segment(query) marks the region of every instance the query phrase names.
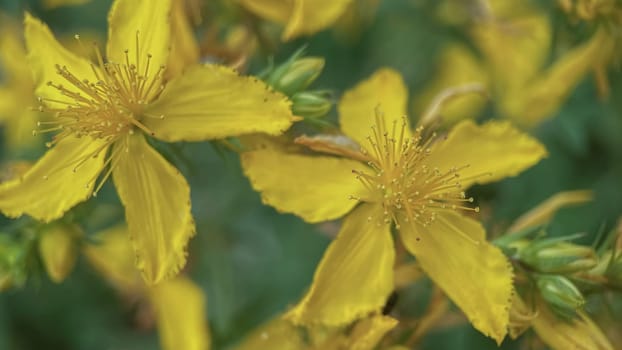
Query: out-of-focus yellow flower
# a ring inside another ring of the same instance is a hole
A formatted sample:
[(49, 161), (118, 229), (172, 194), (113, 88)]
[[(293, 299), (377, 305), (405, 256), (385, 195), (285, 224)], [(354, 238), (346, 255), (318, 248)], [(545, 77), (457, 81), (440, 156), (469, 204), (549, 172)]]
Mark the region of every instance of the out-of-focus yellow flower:
[(241, 5), (250, 11), (263, 18), (284, 25), (285, 27), (282, 34), (282, 40), (287, 41), (300, 36), (313, 34), (327, 28), (335, 23), (348, 7), (352, 0), (239, 0)]
[[(486, 183), (515, 175), (536, 163), (546, 155), (544, 147), (534, 139), (516, 130), (508, 122), (490, 122), (482, 126), (466, 121), (456, 126), (443, 142), (428, 136), (422, 128), (411, 130), (405, 117), (408, 93), (400, 74), (390, 69), (381, 69), (370, 78), (344, 94), (339, 105), (341, 128), (348, 137), (318, 138), (303, 138), (298, 141), (315, 150), (343, 157), (303, 155), (289, 152), (274, 146), (243, 153), (242, 160), (244, 170), (255, 189), (261, 192), (263, 201), (281, 211), (297, 214), (308, 222), (317, 222), (339, 218), (348, 213), (337, 237), (328, 248), (315, 274), (312, 286), (301, 302), (289, 312), (288, 317), (298, 324), (313, 324), (342, 325), (381, 309), (394, 287), (394, 244), (390, 230), (392, 222), (399, 232), (403, 244), (416, 258), (420, 266), (462, 310), (477, 329), (500, 342), (506, 333), (512, 282), (512, 270), (502, 252), (486, 241), (484, 229), (479, 222), (459, 214), (461, 210), (478, 211), (468, 205), (474, 200), (466, 197), (464, 191), (474, 183)], [(382, 112), (374, 121), (374, 111), (377, 106)]]
[(363, 31), (373, 20), (380, 4), (380, 0), (352, 0), (335, 25), (335, 29), (338, 35), (348, 41), (355, 41), (359, 39)]
[(622, 9), (617, 5), (618, 1), (614, 0), (558, 0), (557, 2), (564, 11), (580, 20), (591, 21), (601, 18), (608, 19), (622, 19)]
[(88, 245), (84, 248), (84, 253), (91, 264), (122, 294), (135, 298), (148, 300), (155, 314), (161, 343), (164, 350), (205, 350), (209, 349), (211, 340), (206, 318), (206, 302), (204, 294), (200, 287), (187, 277), (181, 275), (163, 282), (155, 286), (148, 286), (142, 281), (133, 261), (134, 254), (128, 238), (128, 231), (126, 227), (118, 226), (101, 232), (94, 236), (96, 243)]
[(42, 2), (44, 7), (48, 8), (46, 9), (51, 9), (63, 6), (70, 6), (86, 4), (92, 0), (43, 0)]
[(32, 136), (32, 131), (36, 126), (38, 117), (36, 112), (31, 109), (35, 105), (34, 92), (34, 85), (31, 72), (26, 59), (26, 54), (22, 39), (21, 31), (17, 27), (4, 17), (0, 17), (3, 22), (0, 26), (0, 67), (6, 80), (0, 86), (0, 121), (5, 129), (4, 133), (9, 147), (13, 149), (32, 146), (40, 142), (40, 138)]
[(74, 268), (78, 252), (78, 244), (77, 240), (82, 234), (79, 228), (71, 225), (57, 223), (49, 226), (42, 230), (39, 240), (39, 251), (44, 266), (51, 280), (56, 283), (62, 282)]
[(619, 60), (621, 54), (620, 47), (620, 30), (622, 27), (622, 6), (619, 1), (613, 0), (557, 0), (560, 6), (568, 15), (572, 21), (580, 22), (581, 21), (588, 22), (590, 26), (599, 27), (601, 31), (606, 32), (609, 42), (613, 42), (613, 49), (603, 50), (603, 58), (596, 64), (594, 73), (596, 84), (601, 97), (608, 97), (610, 92), (609, 82), (606, 74), (608, 66), (616, 64)]
[(397, 325), (398, 321), (388, 316), (375, 315), (363, 319), (356, 323), (350, 331), (345, 333), (343, 329), (324, 330), (323, 335), (307, 340), (295, 325), (282, 317), (278, 317), (265, 323), (252, 332), (235, 350), (250, 350), (259, 349), (282, 350), (370, 350), (375, 349), (384, 336)]
[[(443, 50), (440, 57), (438, 73), (419, 97), (415, 104), (417, 111), (423, 110), (433, 96), (444, 89), (456, 85), (475, 82), (481, 83), (491, 91), (496, 108), (503, 115), (524, 126), (531, 127), (537, 125), (556, 111), (580, 81), (590, 72), (609, 58), (613, 49), (614, 41), (604, 28), (599, 29), (587, 42), (566, 52), (551, 64), (546, 64), (551, 49), (553, 32), (550, 17), (530, 6), (527, 1), (518, 1), (490, 2), (490, 16), (474, 22), (468, 31), (479, 55), (463, 44), (451, 44)], [(481, 97), (467, 95), (448, 102), (440, 113), (447, 121), (452, 122), (477, 115), (485, 104)], [(462, 7), (456, 7), (453, 11), (461, 11)]]
[(192, 25), (187, 14), (184, 0), (172, 0), (171, 19), (171, 48), (166, 73), (167, 77), (172, 78), (179, 75), (187, 68), (199, 63), (200, 51), (193, 29)]
[[(185, 246), (195, 230), (190, 208), (190, 188), (181, 173), (150, 146), (145, 135), (172, 142), (207, 140), (258, 132), (280, 134), (294, 122), (286, 97), (271, 90), (257, 79), (239, 76), (230, 69), (215, 65), (196, 65), (185, 70), (184, 74), (167, 81), (163, 80), (169, 49), (170, 29), (167, 25), (171, 1), (142, 1), (117, 0), (111, 8), (106, 63), (97, 50), (98, 65), (74, 55), (59, 44), (45, 24), (27, 14), (25, 20), (26, 39), (31, 67), (34, 73), (42, 110), (56, 115), (40, 132), (59, 132), (49, 144), (52, 148), (20, 178), (0, 185), (0, 210), (11, 218), (26, 214), (45, 222), (58, 218), (75, 205), (95, 194), (111, 174), (120, 198), (124, 206), (139, 269), (147, 283), (157, 283), (177, 273), (186, 261)], [(96, 181), (103, 172), (103, 177), (96, 186)]]
[[(539, 301), (531, 307), (527, 306), (520, 296), (516, 295), (513, 298), (512, 315), (516, 318), (513, 320), (522, 319), (520, 332), (515, 332), (519, 329), (515, 329), (509, 333), (514, 338), (518, 337), (530, 324), (541, 340), (542, 339), (548, 346), (555, 350), (577, 349), (584, 350), (613, 350), (613, 346), (599, 328), (589, 317), (585, 312), (579, 311), (576, 318), (570, 319), (561, 318), (554, 314), (543, 301)], [(519, 323), (514, 323), (515, 327)]]

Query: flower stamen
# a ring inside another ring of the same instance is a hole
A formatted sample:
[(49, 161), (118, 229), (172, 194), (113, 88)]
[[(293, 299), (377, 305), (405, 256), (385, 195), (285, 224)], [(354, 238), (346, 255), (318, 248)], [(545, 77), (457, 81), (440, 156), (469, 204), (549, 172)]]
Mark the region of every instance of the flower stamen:
[[(74, 173), (90, 159), (98, 157), (103, 151), (106, 155), (104, 166), (109, 168), (93, 193), (95, 196), (116, 165), (123, 147), (118, 146), (108, 153), (108, 148), (120, 138), (133, 134), (136, 128), (152, 136), (155, 134), (142, 122), (143, 118), (161, 118), (165, 116), (144, 115), (145, 106), (156, 98), (162, 92), (165, 67), (161, 66), (155, 69), (152, 63), (152, 55), (147, 52), (145, 62), (141, 65), (140, 36), (137, 30), (135, 45), (135, 55), (130, 56), (130, 50), (125, 50), (123, 62), (105, 61), (97, 43), (93, 43), (94, 57), (95, 63), (90, 63), (90, 77), (81, 77), (66, 66), (55, 65), (59, 80), (46, 83), (58, 92), (57, 96), (38, 98), (39, 104), (38, 111), (53, 114), (53, 120), (37, 123), (38, 129), (33, 130), (33, 134), (58, 132), (45, 146), (51, 147), (69, 136), (82, 137), (89, 137), (103, 141), (103, 144), (94, 151), (60, 169), (72, 166)], [(97, 175), (87, 183), (88, 187), (97, 180)], [(80, 37), (76, 34), (75, 39), (83, 46)]]
[(438, 218), (437, 212), (461, 210), (478, 212), (480, 207), (470, 207), (468, 203), (473, 203), (473, 198), (467, 198), (463, 190), (462, 181), (483, 176), (488, 174), (461, 177), (460, 172), (468, 168), (468, 164), (452, 167), (443, 171), (437, 168), (431, 168), (427, 159), (432, 153), (431, 147), (436, 137), (435, 133), (425, 138), (422, 127), (417, 128), (409, 138), (406, 133), (408, 126), (405, 116), (400, 126), (397, 121), (393, 121), (390, 133), (385, 126), (384, 116), (377, 110), (375, 125), (371, 127), (371, 134), (367, 139), (369, 143), (368, 151), (360, 151), (371, 159), (367, 162), (370, 172), (353, 170), (356, 177), (372, 195), (368, 198), (350, 197), (359, 201), (381, 203), (384, 209), (384, 222), (395, 222), (396, 228), (400, 229), (400, 222), (417, 223), (427, 227)]

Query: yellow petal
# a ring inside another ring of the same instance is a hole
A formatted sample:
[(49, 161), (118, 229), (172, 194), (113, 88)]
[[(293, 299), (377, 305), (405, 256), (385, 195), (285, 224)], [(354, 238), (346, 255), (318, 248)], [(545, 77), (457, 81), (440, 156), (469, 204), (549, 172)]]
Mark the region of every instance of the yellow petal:
[(427, 160), (427, 165), (431, 168), (438, 167), (442, 172), (454, 167), (469, 166), (459, 171), (462, 186), (466, 188), (475, 183), (487, 183), (499, 180), (506, 177), (514, 176), (537, 163), (547, 155), (544, 146), (527, 134), (516, 129), (508, 122), (491, 121), (479, 126), (469, 120), (465, 120), (454, 127), (450, 132), (446, 140), (440, 141), (432, 148), (432, 152)]
[(402, 240), (409, 251), (415, 256), (421, 267), (426, 273), (450, 298), (464, 313), (476, 329), (500, 343), (505, 336), (509, 320), (509, 309), (511, 304), (513, 271), (504, 254), (497, 248), (486, 241), (484, 228), (478, 222), (451, 212), (439, 212), (435, 221), (430, 225), (425, 227), (417, 223), (410, 225), (403, 223), (400, 232)]
[(239, 0), (240, 4), (250, 11), (263, 18), (282, 24), (286, 24), (293, 10), (295, 0)]
[(280, 317), (277, 317), (263, 324), (256, 329), (249, 335), (245, 337), (241, 344), (234, 348), (236, 350), (255, 350), (259, 349), (282, 350), (298, 350), (305, 349), (305, 342), (297, 326), (293, 325), (291, 322)]
[(339, 218), (348, 212), (357, 204), (356, 200), (350, 199), (350, 196), (359, 196), (365, 193), (365, 189), (352, 173), (352, 169), (361, 169), (362, 165), (358, 162), (342, 158), (326, 157), (316, 157), (287, 153), (274, 148), (244, 152), (241, 158), (244, 171), (256, 191), (260, 192), (264, 203), (270, 205), (283, 212), (294, 213), (309, 222), (319, 222)]
[(127, 147), (123, 152), (113, 173), (114, 182), (121, 201), (125, 207), (126, 219), (129, 227), (130, 237), (137, 256), (137, 266), (147, 283), (155, 284), (178, 273), (186, 261), (186, 245), (195, 231), (194, 221), (191, 214), (190, 189), (183, 175), (148, 144), (142, 134), (128, 136), (125, 142), (119, 140), (115, 147)]
[(30, 110), (34, 103), (34, 87), (32, 77), (32, 73), (27, 61), (27, 57), (21, 34), (12, 24), (3, 24), (0, 28), (0, 63), (2, 71), (6, 78), (6, 85), (0, 86), (0, 118), (3, 122), (5, 129), (4, 133), (8, 147), (12, 149), (24, 148), (36, 145), (41, 141), (40, 137), (32, 136), (32, 130), (36, 128), (36, 122), (39, 116), (37, 112)]
[(397, 320), (387, 316), (376, 315), (358, 322), (349, 336), (349, 343), (346, 349), (357, 350), (370, 350), (375, 349), (378, 344), (386, 334), (398, 324)]
[(297, 324), (322, 324), (332, 326), (344, 325), (371, 313), (380, 311), (394, 287), (393, 280), (393, 267), (395, 256), (393, 241), (388, 224), (376, 221), (382, 220), (382, 208), (377, 205), (363, 204), (352, 212), (345, 220), (337, 238), (330, 244), (315, 273), (312, 285), (302, 301), (285, 316)]
[(137, 65), (137, 72), (143, 72), (147, 64), (148, 54), (152, 55), (149, 65), (156, 68), (167, 64), (169, 52), (171, 31), (170, 20), (171, 0), (115, 0), (110, 10), (108, 18), (109, 23), (107, 49), (107, 56), (110, 61), (118, 63), (126, 63), (126, 51), (127, 49), (130, 62)]
[(68, 6), (79, 5), (84, 4), (89, 2), (91, 0), (43, 0), (43, 4), (46, 9), (51, 9), (63, 6)]
[(202, 289), (187, 277), (180, 276), (150, 288), (150, 300), (157, 316), (157, 323), (160, 336), (160, 341), (164, 350), (208, 350), (210, 346), (210, 335), (207, 323), (206, 299)]
[[(7, 119), (4, 124), (6, 141), (8, 146), (14, 149), (25, 147), (33, 146), (41, 144), (41, 137), (37, 136), (33, 136), (32, 131), (36, 128), (39, 117), (39, 113), (29, 109), (24, 102), (22, 108), (18, 108), (12, 116), (13, 117)], [(0, 98), (2, 98), (2, 93), (0, 90)], [(13, 101), (19, 104), (20, 101)]]
[(397, 325), (398, 321), (390, 317), (381, 315), (373, 315), (357, 322), (351, 330), (345, 330), (337, 331), (321, 341), (310, 349), (315, 350), (341, 350), (345, 349), (352, 350), (370, 350), (375, 349), (378, 344), (386, 334)]
[(46, 83), (53, 82), (57, 85), (71, 86), (72, 85), (58, 74), (56, 66), (65, 67), (75, 76), (81, 80), (86, 79), (93, 81), (97, 81), (92, 69), (89, 61), (83, 58), (77, 56), (65, 49), (55, 38), (48, 27), (37, 19), (26, 13), (25, 18), (25, 36), (28, 55), (28, 61), (32, 70), (36, 88), (35, 93), (37, 96), (65, 101), (69, 100), (55, 88)]
[(607, 30), (601, 29), (586, 43), (566, 53), (550, 67), (535, 78), (514, 90), (509, 90), (504, 96), (501, 105), (502, 112), (520, 124), (527, 126), (534, 126), (555, 113), (581, 80), (597, 66), (610, 56), (613, 50), (614, 42)]
[[(6, 216), (15, 217), (27, 214), (41, 221), (48, 222), (60, 217), (75, 205), (89, 198), (93, 188), (94, 181), (103, 168), (106, 143), (100, 140), (95, 140), (89, 137), (76, 138), (69, 135), (57, 143), (53, 148), (49, 150), (21, 177), (4, 183), (0, 185), (0, 209)], [(99, 151), (99, 156), (93, 157)]]
[(39, 240), (39, 252), (44, 266), (51, 280), (56, 283), (62, 282), (72, 271), (76, 261), (77, 255), (77, 244), (76, 239), (80, 234), (79, 228), (60, 224), (53, 225), (44, 229)]
[[(34, 137), (32, 132), (36, 127), (36, 123), (39, 117), (39, 113), (31, 110), (33, 103), (34, 92), (17, 85), (0, 86), (0, 121), (4, 128), (4, 135), (7, 146), (11, 149), (16, 149), (25, 148), (41, 144), (41, 137), (38, 135)], [(28, 87), (32, 89), (32, 81)], [(30, 70), (28, 73), (28, 79), (30, 79)]]
[(171, 22), (171, 50), (167, 67), (167, 76), (171, 78), (181, 74), (188, 66), (199, 62), (199, 47), (189, 20), (188, 16), (185, 11), (185, 1), (179, 0), (175, 0), (172, 5)]
[(14, 89), (10, 86), (4, 85), (0, 87), (0, 120), (4, 122), (5, 121), (11, 118), (16, 108), (14, 99), (15, 93)]
[(335, 23), (344, 12), (352, 0), (294, 0), (292, 11), (289, 16), (288, 22), (282, 35), (283, 41), (287, 41), (300, 36), (313, 34), (329, 27)]
[(250, 11), (266, 19), (267, 19), (286, 26), (281, 37), (285, 41), (304, 35), (310, 35), (327, 28), (335, 23), (344, 12), (352, 0), (240, 0), (241, 4)]
[(530, 227), (541, 225), (549, 221), (556, 212), (560, 209), (568, 206), (586, 203), (593, 199), (592, 191), (586, 190), (578, 190), (576, 191), (567, 191), (557, 193), (541, 203), (537, 206), (517, 219), (507, 231), (509, 233), (523, 230)]
[[(375, 125), (376, 111), (384, 115), (385, 125), (385, 130), (391, 130), (395, 121), (400, 128), (407, 111), (408, 90), (400, 74), (395, 70), (388, 68), (382, 68), (374, 73), (371, 77), (357, 85), (352, 89), (345, 92), (338, 105), (339, 118), (342, 131), (366, 148), (369, 144), (366, 138), (372, 134), (371, 126)], [(407, 127), (405, 131), (409, 134), (410, 128)]]
[(144, 285), (136, 268), (135, 263), (135, 254), (132, 248), (127, 227), (124, 225), (113, 227), (97, 233), (93, 236), (93, 244), (88, 244), (84, 246), (83, 251), (90, 264), (110, 283), (118, 290), (130, 294), (136, 294), (141, 293)]
[[(446, 47), (441, 54), (437, 65), (438, 69), (436, 75), (429, 84), (423, 91), (416, 94), (414, 102), (415, 115), (421, 118), (423, 114), (438, 95), (447, 89), (464, 84), (476, 83), (480, 83), (484, 86), (489, 86), (489, 80), (488, 74), (484, 66), (466, 46), (456, 44)], [(476, 118), (487, 102), (483, 96), (472, 94), (465, 94), (467, 95), (457, 97), (449, 101), (440, 109), (439, 113), (442, 118), (443, 122), (454, 123), (460, 120), (468, 118), (472, 119)]]
[[(26, 59), (26, 52), (21, 33), (11, 24), (3, 24), (0, 27), (0, 62), (3, 72), (7, 78), (12, 81), (19, 80), (28, 82), (28, 85), (32, 85), (32, 78), (30, 68)], [(0, 19), (4, 20), (7, 19), (3, 17)]]
[(613, 350), (614, 348), (608, 339), (593, 321), (583, 312), (579, 312), (579, 317), (569, 322), (559, 318), (549, 310), (543, 302), (538, 305), (538, 313), (533, 322), (533, 327), (538, 335), (551, 349), (558, 350), (574, 349), (579, 350)]
[(287, 130), (294, 120), (289, 108), (290, 104), (286, 97), (277, 92), (270, 91), (267, 85), (255, 78), (240, 76), (232, 70), (223, 66), (211, 65), (196, 65), (168, 83), (161, 95), (145, 112), (151, 116), (143, 122), (155, 133), (155, 137), (168, 141), (198, 141), (260, 132), (277, 135)]

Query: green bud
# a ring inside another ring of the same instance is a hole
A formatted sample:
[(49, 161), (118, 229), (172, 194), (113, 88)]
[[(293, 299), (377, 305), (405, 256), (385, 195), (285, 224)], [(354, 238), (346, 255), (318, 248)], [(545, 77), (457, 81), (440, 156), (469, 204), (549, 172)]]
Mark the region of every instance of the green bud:
[(558, 275), (542, 275), (537, 277), (537, 285), (540, 291), (541, 296), (557, 311), (565, 315), (571, 315), (586, 302), (582, 294), (568, 278)]
[(531, 267), (543, 273), (570, 273), (588, 270), (597, 265), (598, 261), (595, 251), (591, 247), (583, 246), (552, 239), (550, 240), (542, 240), (534, 242), (520, 251), (520, 259)]
[(324, 59), (319, 57), (314, 57), (294, 58), (278, 66), (268, 74), (266, 82), (276, 90), (282, 92), (288, 96), (291, 96), (298, 92), (304, 91), (308, 87), (314, 82), (322, 71), (324, 66)]
[(332, 107), (332, 103), (327, 92), (320, 91), (316, 91), (314, 92), (300, 92), (295, 94), (292, 98), (292, 111), (294, 115), (309, 118), (320, 118), (326, 115)]

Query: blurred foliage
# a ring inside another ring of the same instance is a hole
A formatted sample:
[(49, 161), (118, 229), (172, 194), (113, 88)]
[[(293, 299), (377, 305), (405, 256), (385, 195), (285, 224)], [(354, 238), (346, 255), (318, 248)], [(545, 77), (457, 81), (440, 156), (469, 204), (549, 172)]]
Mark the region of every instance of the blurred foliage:
[[(214, 349), (228, 348), (236, 344), (255, 327), (279, 314), (298, 300), (310, 282), (315, 268), (332, 235), (337, 231), (337, 223), (310, 225), (291, 215), (281, 214), (262, 204), (259, 195), (252, 190), (239, 165), (238, 156), (220, 143), (180, 143), (169, 145), (155, 143), (159, 151), (180, 169), (190, 184), (197, 235), (191, 242), (187, 272), (207, 293), (210, 326)], [(547, 234), (551, 237), (582, 233), (579, 243), (592, 244), (599, 234), (615, 229), (622, 210), (622, 101), (622, 74), (615, 65), (609, 72), (610, 98), (602, 99), (592, 78), (586, 76), (551, 118), (531, 131), (548, 149), (549, 157), (520, 176), (470, 190), (482, 209), (482, 216), (493, 237), (524, 213), (557, 192), (578, 189), (592, 190), (594, 198), (591, 202), (559, 210), (547, 226)], [(79, 255), (75, 269), (61, 285), (50, 282), (42, 269), (30, 276), (24, 288), (9, 290), (0, 295), (0, 349), (157, 349), (159, 344), (152, 322), (141, 315), (140, 306), (122, 298)], [(457, 41), (471, 45), (459, 28), (443, 24), (437, 15), (437, 0), (382, 0), (369, 24), (349, 30), (331, 29), (282, 44), (277, 41), (264, 43), (250, 62), (249, 72), (259, 74), (269, 61), (282, 62), (304, 45), (306, 55), (324, 58), (324, 70), (313, 85), (313, 89), (329, 89), (334, 92), (333, 99), (380, 67), (389, 66), (402, 73), (412, 94), (418, 94), (432, 78), (438, 54), (446, 42)], [(106, 14), (112, 1), (94, 0), (87, 4), (48, 10), (37, 0), (0, 0), (0, 9), (19, 22), (24, 10), (28, 10), (48, 24), (59, 36), (95, 32), (103, 39), (106, 35)], [(495, 343), (477, 332), (459, 316), (453, 316), (429, 333), (419, 344), (418, 349), (496, 349)], [(112, 185), (107, 183), (98, 197), (97, 207), (91, 202), (79, 206), (70, 213), (80, 217), (87, 238), (109, 224), (122, 220), (123, 211)], [(533, 1), (553, 18), (556, 30), (554, 45), (566, 45), (567, 37), (584, 37), (582, 26), (571, 26), (553, 1)], [(425, 282), (403, 290), (395, 308), (413, 316), (423, 315), (430, 294)], [(595, 310), (605, 308), (614, 320), (620, 320), (622, 309), (619, 299), (606, 306), (598, 297), (593, 300), (588, 297), (588, 309)], [(35, 160), (45, 149), (40, 147), (17, 153), (2, 151), (0, 161), (7, 162), (18, 159)], [(210, 10), (222, 10), (224, 14), (218, 21), (234, 21), (228, 15), (232, 5), (209, 0), (204, 12), (203, 22), (212, 20)], [(501, 349), (520, 349), (523, 343), (538, 343), (531, 333), (521, 340), (504, 342)], [(7, 236), (19, 223), (2, 217), (0, 228)], [(489, 102), (481, 119), (495, 118), (494, 110)], [(333, 108), (327, 120), (336, 125), (336, 113)]]

